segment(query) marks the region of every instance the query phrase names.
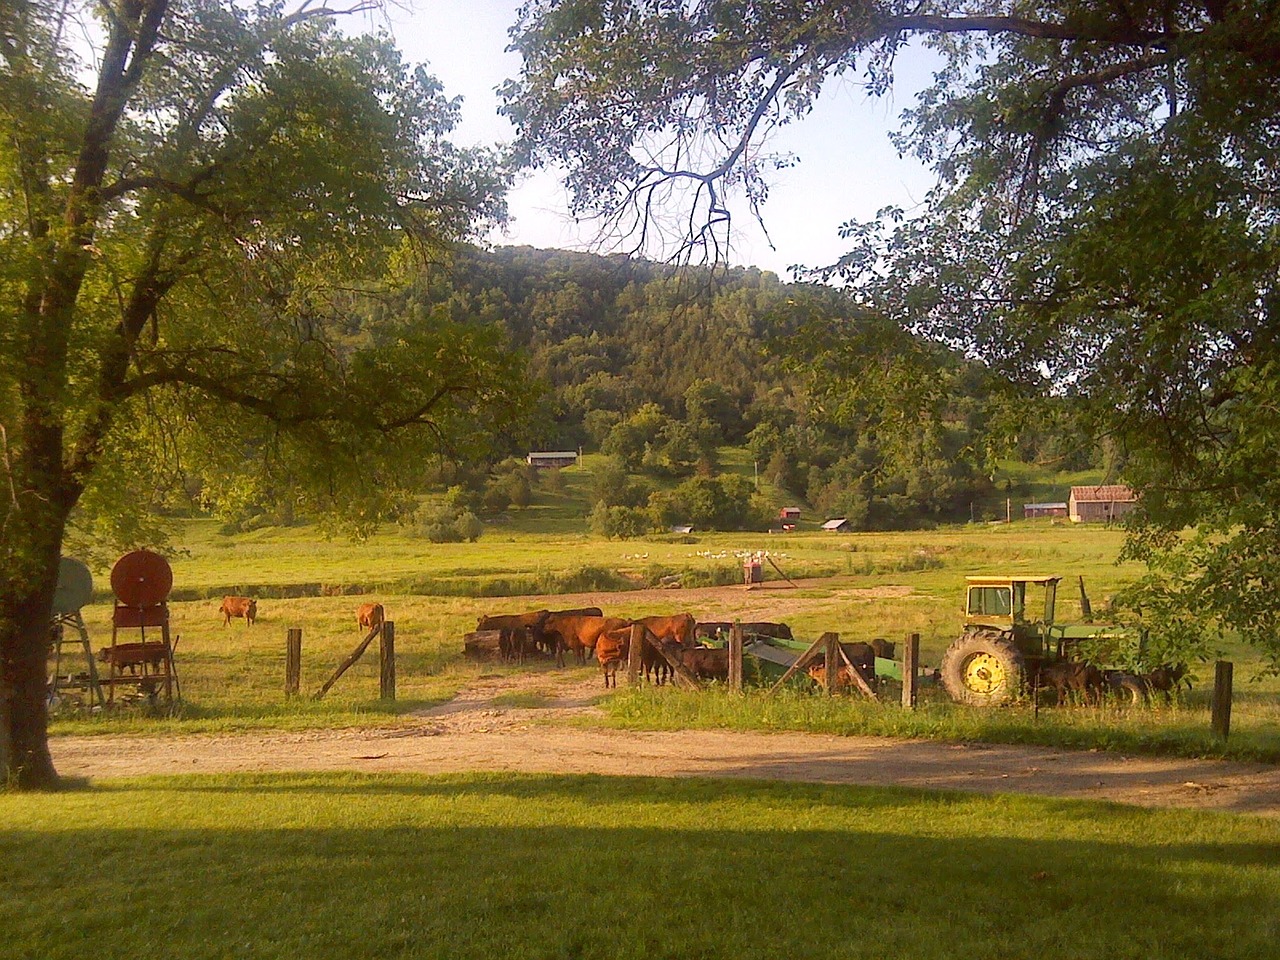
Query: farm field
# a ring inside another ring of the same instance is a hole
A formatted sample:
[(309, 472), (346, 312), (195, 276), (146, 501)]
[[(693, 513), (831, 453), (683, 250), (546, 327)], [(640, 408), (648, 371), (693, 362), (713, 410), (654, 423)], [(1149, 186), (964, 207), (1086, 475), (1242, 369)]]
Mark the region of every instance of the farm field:
[[(1140, 568), (1114, 563), (1123, 534), (1105, 527), (1057, 525), (1044, 521), (970, 525), (925, 532), (833, 535), (811, 530), (789, 535), (699, 534), (693, 543), (659, 540), (610, 541), (578, 533), (549, 533), (544, 521), (518, 512), (509, 529), (491, 530), (477, 543), (436, 545), (393, 528), (362, 544), (322, 539), (313, 528), (268, 529), (225, 536), (211, 520), (188, 523), (172, 556), (176, 596), (203, 595), (171, 603), (183, 703), (175, 715), (159, 718), (128, 710), (108, 718), (58, 715), (53, 733), (181, 732), (397, 725), (409, 714), (446, 702), (482, 674), (519, 674), (516, 667), (472, 664), (461, 659), (461, 639), (483, 613), (598, 604), (610, 615), (635, 616), (688, 610), (701, 619), (786, 620), (800, 638), (835, 630), (848, 640), (921, 633), (923, 663), (936, 665), (959, 627), (963, 576), (968, 573), (1006, 571), (1064, 574), (1059, 608), (1065, 618), (1078, 615), (1078, 596), (1071, 579), (1082, 575), (1097, 608)], [(1280, 758), (1280, 682), (1256, 679), (1257, 661), (1250, 651), (1228, 643), (1222, 652), (1237, 662), (1233, 734), (1226, 750), (1206, 732), (1211, 665), (1197, 665), (1197, 687), (1182, 705), (1141, 710), (1112, 709), (966, 711), (925, 694), (924, 709), (910, 716), (892, 705), (800, 698), (764, 705), (755, 697), (624, 691), (607, 703), (612, 723), (641, 727), (717, 726), (993, 740), (1266, 759)], [(379, 702), (376, 647), (349, 671), (319, 704), (306, 697), (284, 702), (284, 637), (289, 626), (304, 628), (302, 691), (313, 692), (360, 641), (354, 608), (370, 598), (382, 601), (397, 626), (398, 701)], [(652, 581), (647, 569), (702, 584), (718, 569), (737, 582), (741, 552), (767, 550), (800, 586), (793, 588), (766, 564), (770, 582), (751, 592), (738, 585), (482, 597), (401, 592), (408, 579), (454, 587), (465, 582), (475, 594), (508, 589), (523, 577), (569, 584), (590, 568), (600, 580), (623, 586)], [(224, 626), (216, 608), (223, 591), (260, 595), (257, 624)], [(101, 601), (84, 610), (95, 648), (110, 643), (109, 606)], [(327, 596), (279, 596), (300, 584), (362, 592)], [(100, 591), (109, 582), (104, 569), (95, 573)]]
[(1271, 956), (1280, 928), (1280, 854), (1271, 820), (1189, 811), (1149, 811), (1096, 803), (803, 784), (520, 775), (386, 776), (322, 774), (155, 778), (113, 781), (90, 789), (40, 796), (0, 795), (1, 917), (8, 957), (48, 960), (94, 955), (270, 958), (409, 957), (913, 957), (1070, 956), (1082, 959)]

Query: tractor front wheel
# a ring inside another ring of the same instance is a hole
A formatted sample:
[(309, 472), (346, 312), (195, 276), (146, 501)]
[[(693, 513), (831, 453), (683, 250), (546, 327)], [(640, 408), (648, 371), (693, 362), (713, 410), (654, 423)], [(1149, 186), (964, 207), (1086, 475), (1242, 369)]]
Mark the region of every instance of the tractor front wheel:
[(957, 702), (977, 706), (992, 706), (1008, 702), (1017, 697), (1022, 688), (1025, 669), (1022, 654), (1007, 636), (993, 631), (981, 630), (968, 630), (952, 644), (944, 655), (941, 666), (941, 679), (950, 696)]

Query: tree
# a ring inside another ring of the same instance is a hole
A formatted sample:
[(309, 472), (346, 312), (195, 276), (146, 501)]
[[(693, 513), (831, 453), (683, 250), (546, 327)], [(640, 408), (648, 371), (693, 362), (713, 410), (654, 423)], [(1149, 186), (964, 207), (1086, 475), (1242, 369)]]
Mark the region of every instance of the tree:
[[(323, 5), (223, 4), (208, 0), (108, 0), (62, 3), (27, 1), (0, 6), (0, 281), (0, 447), (5, 505), (0, 534), (0, 777), (26, 788), (57, 784), (47, 744), (45, 676), (47, 629), (61, 546), (79, 505), (118, 510), (129, 495), (132, 466), (174, 462), (179, 451), (201, 460), (208, 485), (269, 476), (294, 490), (301, 506), (339, 516), (348, 529), (366, 530), (395, 504), (431, 449), (461, 449), (480, 423), (500, 432), (523, 410), (520, 364), (500, 351), (493, 331), (440, 319), (359, 321), (358, 304), (379, 292), (378, 280), (502, 213), (502, 177), (487, 151), (459, 151), (447, 141), (458, 107), (423, 70), (408, 68), (385, 38), (341, 36)], [(83, 64), (72, 39), (85, 37), (94, 49)]]
[(763, 148), (770, 130), (803, 117), (830, 78), (861, 70), (874, 94), (891, 88), (896, 57), (914, 41), (930, 46), (943, 58), (935, 83), (904, 116), (896, 143), (934, 165), (939, 183), (917, 215), (889, 209), (874, 224), (846, 223), (850, 251), (826, 272), (845, 281), (868, 312), (978, 358), (1003, 380), (1011, 425), (1028, 416), (1027, 397), (1070, 398), (1094, 437), (1112, 441), (1143, 501), (1127, 550), (1170, 575), (1187, 607), (1208, 610), (1280, 664), (1280, 470), (1273, 452), (1280, 433), (1280, 299), (1276, 193), (1280, 186), (1280, 6), (1250, 1), (1046, 0), (1029, 4), (826, 0), (800, 5), (628, 0), (599, 5), (543, 0), (526, 5), (513, 35), (525, 69), (503, 92), (528, 163), (563, 162), (577, 213), (598, 215), (648, 245), (661, 223), (681, 225), (685, 249), (719, 256), (730, 224), (726, 196), (737, 190), (757, 213), (767, 196), (771, 169), (789, 162)]

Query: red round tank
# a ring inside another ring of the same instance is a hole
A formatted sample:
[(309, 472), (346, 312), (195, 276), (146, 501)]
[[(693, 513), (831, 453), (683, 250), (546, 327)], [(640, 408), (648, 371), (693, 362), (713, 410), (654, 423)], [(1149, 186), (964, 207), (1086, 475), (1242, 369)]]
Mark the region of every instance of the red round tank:
[(137, 550), (125, 555), (118, 560), (112, 570), (110, 580), (113, 591), (121, 605), (138, 608), (154, 606), (163, 603), (173, 587), (173, 574), (170, 566), (162, 555), (146, 550)]

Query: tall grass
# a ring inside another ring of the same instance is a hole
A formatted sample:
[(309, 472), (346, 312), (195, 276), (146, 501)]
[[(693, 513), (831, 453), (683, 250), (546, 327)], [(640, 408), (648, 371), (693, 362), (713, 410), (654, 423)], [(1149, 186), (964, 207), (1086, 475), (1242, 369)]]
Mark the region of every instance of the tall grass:
[(905, 710), (897, 702), (848, 697), (831, 698), (796, 689), (785, 689), (770, 697), (758, 689), (736, 696), (721, 686), (698, 692), (648, 687), (621, 691), (605, 703), (612, 725), (625, 728), (674, 730), (699, 728), (776, 731), (787, 730), (828, 734), (930, 739), (958, 742), (975, 741), (1195, 757), (1280, 762), (1280, 731), (1274, 707), (1261, 706), (1252, 718), (1246, 708), (1240, 711), (1232, 737), (1225, 742), (1210, 731), (1207, 709), (1201, 704), (1076, 706), (1036, 710), (1030, 705), (1016, 705), (993, 709), (966, 707), (949, 702), (940, 691), (924, 694), (916, 710)]

